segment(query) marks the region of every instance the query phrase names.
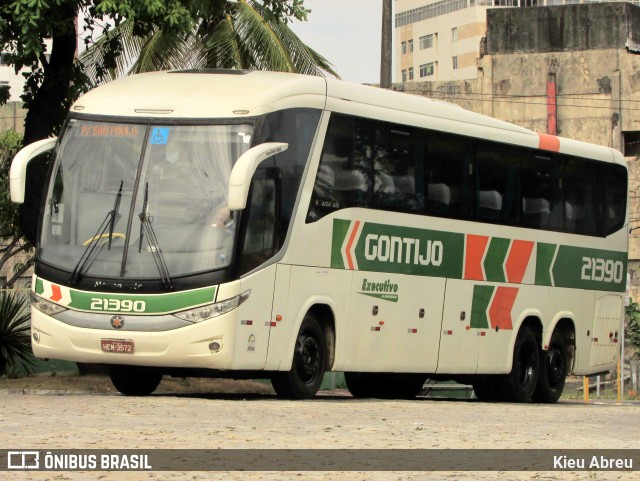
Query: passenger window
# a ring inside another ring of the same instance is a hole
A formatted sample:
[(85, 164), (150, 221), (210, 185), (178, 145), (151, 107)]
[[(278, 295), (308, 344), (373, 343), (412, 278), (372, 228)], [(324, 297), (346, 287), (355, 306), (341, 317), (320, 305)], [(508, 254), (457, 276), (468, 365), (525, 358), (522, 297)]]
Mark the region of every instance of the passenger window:
[(471, 143), (463, 137), (445, 134), (433, 134), (428, 136), (426, 164), (427, 210), (429, 214), (440, 216), (459, 218), (470, 218), (470, 183), (471, 161), (473, 154)]
[(561, 163), (558, 159), (537, 156), (533, 158), (524, 158), (521, 164), (520, 181), (521, 185), (523, 224), (528, 227), (558, 230), (563, 229), (563, 209), (559, 190), (560, 184), (559, 178)]
[(401, 130), (389, 125), (381, 125), (376, 129), (373, 166), (374, 172), (373, 201), (374, 206), (383, 209), (410, 212), (420, 212), (424, 205), (424, 182), (418, 184), (421, 194), (416, 190), (416, 163), (424, 161), (416, 155), (416, 137), (421, 137), (417, 133), (405, 128)]
[(625, 220), (627, 195), (627, 172), (622, 166), (614, 165), (608, 165), (604, 167), (606, 171), (605, 192), (604, 235), (608, 235), (622, 228)]
[(569, 158), (564, 163), (562, 182), (562, 188), (564, 196), (564, 227), (568, 232), (586, 235), (595, 235), (598, 231), (598, 219), (602, 217), (597, 212), (596, 206), (598, 205), (597, 187), (600, 183), (596, 176), (596, 165), (592, 162), (585, 161), (581, 159)]
[(371, 168), (374, 144), (369, 121), (341, 115), (333, 115), (329, 125), (307, 217), (307, 222), (314, 222), (336, 210), (351, 207), (365, 207), (369, 205), (369, 194), (372, 181), (372, 172)]
[(476, 175), (476, 218), (483, 221), (513, 223), (517, 222), (519, 214), (517, 193), (518, 189), (518, 176), (521, 153), (517, 149), (498, 144), (479, 146), (476, 151), (476, 157), (474, 167)]

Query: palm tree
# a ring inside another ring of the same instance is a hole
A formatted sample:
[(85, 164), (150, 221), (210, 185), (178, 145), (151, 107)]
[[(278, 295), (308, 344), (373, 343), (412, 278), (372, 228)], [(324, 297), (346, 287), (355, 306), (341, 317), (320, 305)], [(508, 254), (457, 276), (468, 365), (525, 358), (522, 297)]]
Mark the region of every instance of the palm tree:
[(31, 371), (35, 363), (30, 344), (30, 326), (29, 322), (30, 316), (27, 299), (24, 295), (14, 291), (2, 290), (0, 294), (0, 375), (7, 373), (15, 373), (20, 370)]
[[(88, 76), (95, 84), (123, 76), (147, 71), (181, 69), (226, 68), (266, 70), (293, 72), (314, 75), (329, 75), (340, 78), (327, 60), (300, 40), (284, 21), (267, 16), (262, 6), (254, 0), (239, 0), (235, 3), (227, 3), (224, 15), (214, 19), (201, 19), (191, 32), (185, 35), (157, 30), (146, 36), (136, 36), (131, 22), (126, 20), (105, 35), (80, 56)], [(122, 49), (111, 69), (99, 71), (96, 67), (109, 55), (115, 45), (121, 45)]]

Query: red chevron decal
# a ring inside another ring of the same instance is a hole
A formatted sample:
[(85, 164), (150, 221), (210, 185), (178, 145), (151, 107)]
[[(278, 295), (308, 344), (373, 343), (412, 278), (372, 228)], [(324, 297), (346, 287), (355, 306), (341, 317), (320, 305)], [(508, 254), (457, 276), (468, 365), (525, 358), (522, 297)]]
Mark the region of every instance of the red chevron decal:
[(354, 241), (361, 221), (356, 221), (354, 227), (351, 232), (349, 240), (346, 246), (346, 250), (347, 268), (354, 271), (354, 264), (352, 256), (353, 247)]
[(49, 299), (55, 302), (59, 301), (62, 299), (62, 295), (60, 286), (53, 284), (51, 285), (52, 291), (52, 295)]
[(489, 237), (469, 234), (466, 235), (466, 248), (465, 263), (464, 278), (474, 280), (484, 280), (484, 274), (482, 266), (482, 260), (489, 241)]
[(535, 242), (528, 241), (513, 240), (511, 246), (505, 266), (506, 268), (507, 282), (517, 283), (521, 283), (527, 268)]
[(519, 290), (519, 288), (507, 287), (497, 287), (497, 288), (490, 306), (489, 309), (489, 320), (491, 327), (509, 330), (513, 329), (511, 314), (512, 309)]

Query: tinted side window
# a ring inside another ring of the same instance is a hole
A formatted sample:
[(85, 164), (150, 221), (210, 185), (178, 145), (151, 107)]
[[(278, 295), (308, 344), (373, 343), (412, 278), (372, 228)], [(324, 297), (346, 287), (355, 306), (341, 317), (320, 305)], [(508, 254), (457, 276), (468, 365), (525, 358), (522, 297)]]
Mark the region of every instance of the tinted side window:
[(482, 145), (477, 148), (474, 167), (476, 175), (476, 218), (483, 221), (507, 223), (517, 223), (519, 216), (518, 177), (521, 152), (517, 149), (497, 144), (492, 145)]
[(601, 202), (601, 191), (599, 187), (602, 183), (597, 180), (596, 164), (583, 159), (569, 158), (564, 163), (562, 179), (562, 189), (564, 196), (564, 229), (572, 233), (587, 235), (595, 235), (600, 231), (599, 226), (602, 216), (597, 207)]
[(329, 124), (307, 218), (307, 222), (313, 222), (336, 210), (351, 207), (367, 207), (370, 203), (370, 188), (373, 182), (372, 163), (374, 152), (374, 140), (370, 122), (366, 120), (337, 114), (333, 114)]
[(563, 208), (559, 189), (560, 185), (561, 162), (556, 158), (550, 158), (536, 156), (522, 159), (520, 177), (522, 201), (522, 224), (527, 227), (557, 230), (563, 229)]
[(378, 208), (397, 211), (414, 212), (421, 212), (424, 206), (424, 182), (416, 182), (416, 172), (424, 172), (418, 165), (423, 163), (422, 134), (409, 128), (397, 127), (393, 125), (380, 123), (376, 125), (373, 166), (374, 175), (373, 196), (373, 206)]
[(470, 140), (462, 137), (446, 134), (434, 133), (428, 135), (426, 163), (427, 208), (428, 213), (433, 215), (458, 218), (471, 218), (471, 185), (470, 181), (471, 163), (473, 156), (473, 146)]
[(614, 165), (604, 165), (606, 172), (605, 179), (605, 196), (604, 231), (604, 235), (608, 235), (622, 228), (625, 220), (627, 199), (627, 171), (622, 166)]
[(281, 179), (280, 217), (277, 232), (279, 239), (284, 239), (291, 219), (294, 206), (300, 186), (302, 175), (308, 159), (310, 149), (317, 127), (320, 116), (320, 111), (312, 109), (301, 109), (286, 110), (270, 113), (265, 117), (258, 143), (271, 142), (286, 142), (290, 145), (286, 151), (267, 160), (261, 164), (261, 168), (275, 167), (279, 170)]

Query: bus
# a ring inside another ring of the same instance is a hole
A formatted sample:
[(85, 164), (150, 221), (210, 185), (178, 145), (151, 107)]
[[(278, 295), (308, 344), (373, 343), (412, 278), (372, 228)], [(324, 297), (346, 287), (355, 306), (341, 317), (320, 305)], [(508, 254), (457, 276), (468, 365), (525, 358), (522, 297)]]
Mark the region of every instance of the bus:
[(602, 373), (615, 368), (620, 344), (627, 262), (627, 169), (621, 153), (609, 148), (538, 133), (448, 104), (412, 95), (323, 78), (284, 73), (236, 70), (190, 70), (141, 74), (114, 81), (84, 94), (72, 107), (59, 136), (26, 146), (13, 160), (10, 175), (12, 201), (24, 203), (30, 161), (51, 155), (47, 184), (42, 195), (31, 303), (32, 348), (37, 357), (107, 365), (113, 385), (124, 395), (151, 395), (164, 375), (270, 379), (278, 396), (297, 400), (315, 396), (327, 371), (344, 372), (347, 387), (354, 397), (411, 398), (419, 394), (426, 379), (451, 380), (472, 385), (479, 400), (555, 403), (564, 389), (566, 376)]

